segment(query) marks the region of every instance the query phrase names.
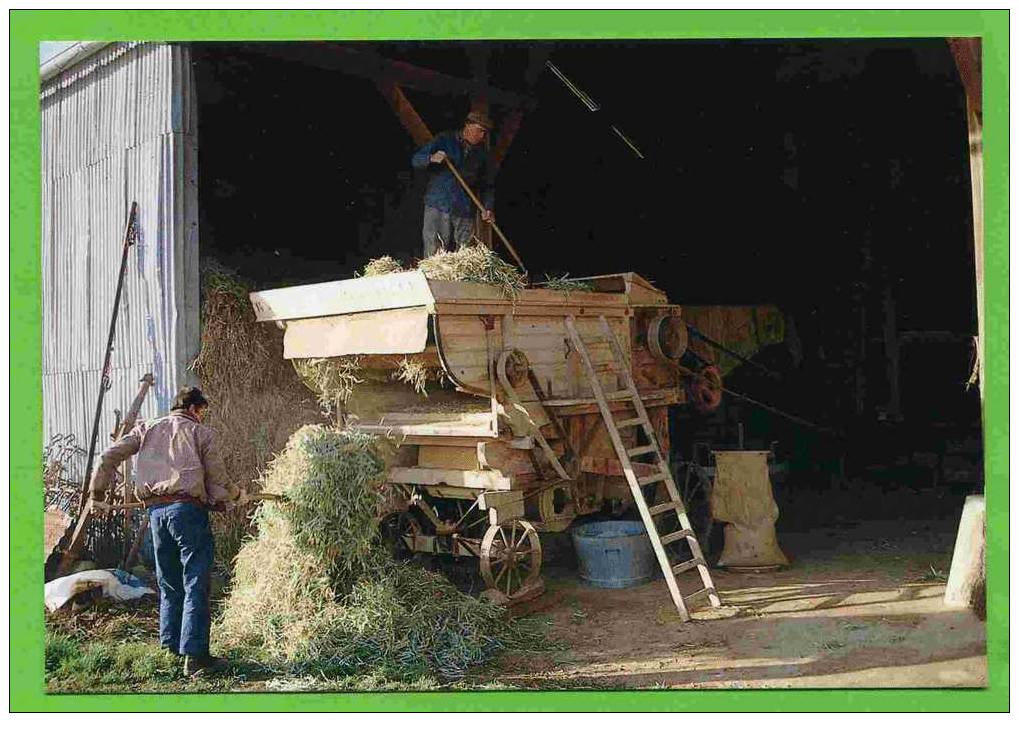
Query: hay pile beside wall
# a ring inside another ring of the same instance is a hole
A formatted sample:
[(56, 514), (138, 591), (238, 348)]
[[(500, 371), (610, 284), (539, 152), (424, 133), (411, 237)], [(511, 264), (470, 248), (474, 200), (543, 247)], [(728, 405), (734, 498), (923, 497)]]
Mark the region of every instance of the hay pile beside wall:
[[(248, 295), (251, 286), (226, 269), (210, 262), (203, 264), (203, 293), (201, 349), (191, 368), (196, 373), (211, 404), (207, 419), (232, 479), (242, 486), (252, 485), (274, 454), (284, 447), (290, 435), (302, 425), (325, 421), (321, 411), (312, 396), (302, 384), (289, 363), (283, 359), (283, 332), (272, 323), (257, 323)], [(231, 512), (212, 514), (217, 562), (228, 568), (248, 528), (248, 507)]]
[(382, 501), (380, 488), (386, 472), (386, 443), (366, 434), (313, 424), (297, 431), (261, 480), (265, 491), (288, 496), (289, 502), (262, 505), (256, 514), (257, 536), (245, 543), (237, 557), (233, 584), (214, 635), (228, 650), (236, 650), (280, 673), (351, 675), (368, 674), (388, 680), (403, 681), (432, 677), (448, 680), (461, 678), (472, 665), (482, 662), (501, 649), (530, 647), (541, 638), (532, 627), (510, 621), (504, 609), (460, 593), (443, 577), (393, 559), (378, 539), (377, 521)]

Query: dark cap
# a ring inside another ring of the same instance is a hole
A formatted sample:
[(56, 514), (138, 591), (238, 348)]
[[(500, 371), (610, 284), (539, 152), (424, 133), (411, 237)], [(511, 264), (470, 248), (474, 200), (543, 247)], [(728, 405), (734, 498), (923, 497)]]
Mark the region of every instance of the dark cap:
[(488, 130), (493, 129), (494, 125), (491, 119), (486, 114), (479, 112), (472, 112), (468, 114), (464, 124), (476, 124)]

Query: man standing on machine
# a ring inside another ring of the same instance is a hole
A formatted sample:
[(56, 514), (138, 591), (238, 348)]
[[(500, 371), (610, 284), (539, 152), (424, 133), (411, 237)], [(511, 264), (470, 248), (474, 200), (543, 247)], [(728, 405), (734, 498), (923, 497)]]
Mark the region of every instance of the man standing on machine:
[(470, 244), (474, 235), (474, 212), (471, 200), (446, 165), (447, 160), (456, 168), (469, 186), (476, 191), (483, 204), (482, 221), (493, 222), (494, 189), (488, 152), (483, 142), (492, 127), (491, 120), (483, 113), (472, 112), (467, 117), (461, 130), (442, 132), (414, 154), (411, 162), (415, 169), (429, 169), (430, 176), (425, 196), (423, 230), (424, 258), (433, 255), (440, 246), (447, 249), (459, 248)]

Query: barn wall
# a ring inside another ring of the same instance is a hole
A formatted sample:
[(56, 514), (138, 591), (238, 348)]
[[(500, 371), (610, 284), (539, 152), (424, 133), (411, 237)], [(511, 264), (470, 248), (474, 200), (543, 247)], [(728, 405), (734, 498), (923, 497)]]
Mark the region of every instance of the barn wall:
[(139, 43), (114, 44), (47, 80), (41, 88), (42, 152), (43, 376), (44, 441), (56, 434), (73, 433), (81, 446), (88, 444), (121, 257), (123, 229), (132, 200), (139, 206), (139, 236), (128, 262), (113, 355), (110, 391), (106, 393), (99, 444), (102, 449), (114, 422), (114, 409), (127, 410), (143, 373), (152, 372), (157, 382), (143, 408), (143, 418), (167, 410), (178, 385), (188, 379), (187, 367), (198, 348), (198, 262), (196, 117), (189, 51), (187, 46)]

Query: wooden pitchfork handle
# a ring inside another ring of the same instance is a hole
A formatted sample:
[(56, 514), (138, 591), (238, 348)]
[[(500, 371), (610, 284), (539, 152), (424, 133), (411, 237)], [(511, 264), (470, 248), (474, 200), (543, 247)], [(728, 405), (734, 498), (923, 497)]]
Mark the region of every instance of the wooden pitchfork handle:
[[(246, 500), (237, 503), (234, 505), (242, 505), (259, 500), (267, 500), (272, 501), (285, 502), (289, 500), (286, 496), (268, 493), (255, 493), (253, 494), (246, 494)], [(129, 502), (114, 504), (110, 504), (102, 503), (103, 510), (124, 510), (147, 507), (147, 503), (139, 501), (140, 502)], [(92, 502), (94, 504), (99, 502)]]
[[(487, 210), (475, 193), (469, 186), (452, 163), (447, 155), (443, 160), (458, 182), (471, 199), (481, 212)], [(495, 222), (490, 222), (493, 229), (505, 245), (515, 260), (517, 264), (526, 276), (527, 270), (516, 250)]]

